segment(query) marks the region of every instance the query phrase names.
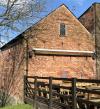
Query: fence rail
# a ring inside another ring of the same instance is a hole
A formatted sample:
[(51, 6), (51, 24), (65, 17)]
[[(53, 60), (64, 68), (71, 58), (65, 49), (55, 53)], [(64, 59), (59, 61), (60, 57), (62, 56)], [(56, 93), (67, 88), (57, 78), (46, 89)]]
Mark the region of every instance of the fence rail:
[[(67, 78), (63, 78), (47, 77), (28, 76), (24, 76), (24, 101), (27, 103), (34, 103), (35, 108), (37, 103), (38, 102), (43, 103), (47, 105), (49, 109), (54, 109), (52, 108), (59, 109), (100, 109), (100, 80), (94, 80), (82, 79), (70, 78), (72, 79)], [(58, 83), (60, 84), (57, 84)]]

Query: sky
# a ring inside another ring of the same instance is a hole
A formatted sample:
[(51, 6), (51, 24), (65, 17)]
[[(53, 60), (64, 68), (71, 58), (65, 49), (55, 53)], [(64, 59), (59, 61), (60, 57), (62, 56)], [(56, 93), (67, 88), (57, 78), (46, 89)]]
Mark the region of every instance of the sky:
[[(49, 14), (49, 13), (58, 7), (62, 4), (65, 4), (69, 9), (77, 18), (83, 14), (85, 10), (86, 11), (93, 3), (96, 3), (94, 2), (100, 3), (100, 0), (46, 0), (46, 5), (44, 10), (46, 11), (39, 16), (45, 17), (45, 15)], [(28, 28), (30, 27), (24, 27), (26, 28), (21, 28), (21, 31), (19, 32), (14, 32), (10, 31), (10, 34), (8, 33), (9, 34), (11, 38), (8, 40), (10, 40), (18, 35), (24, 31)], [(41, 19), (37, 19), (37, 21), (35, 18), (35, 22), (33, 24), (39, 20)], [(7, 44), (8, 39), (6, 42)], [(5, 40), (5, 38), (2, 39)]]
[(100, 3), (100, 0), (48, 0), (48, 4), (49, 10), (48, 8), (49, 11), (54, 9), (58, 7), (59, 5), (64, 4), (71, 10), (76, 17), (78, 17), (85, 11), (94, 3), (96, 3), (94, 2)]

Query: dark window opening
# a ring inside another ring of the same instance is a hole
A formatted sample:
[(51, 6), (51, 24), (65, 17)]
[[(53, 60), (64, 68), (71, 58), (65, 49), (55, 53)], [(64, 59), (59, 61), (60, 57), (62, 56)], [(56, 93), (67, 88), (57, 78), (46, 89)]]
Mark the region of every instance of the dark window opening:
[(65, 24), (60, 24), (60, 34), (61, 36), (65, 36)]

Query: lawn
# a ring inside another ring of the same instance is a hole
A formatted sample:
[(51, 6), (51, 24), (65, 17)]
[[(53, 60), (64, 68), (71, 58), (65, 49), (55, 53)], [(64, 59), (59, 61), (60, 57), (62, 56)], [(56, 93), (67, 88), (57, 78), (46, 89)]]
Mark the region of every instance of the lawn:
[(0, 108), (1, 109), (33, 109), (31, 105), (24, 104), (20, 104), (20, 105), (9, 106), (3, 107), (5, 108)]

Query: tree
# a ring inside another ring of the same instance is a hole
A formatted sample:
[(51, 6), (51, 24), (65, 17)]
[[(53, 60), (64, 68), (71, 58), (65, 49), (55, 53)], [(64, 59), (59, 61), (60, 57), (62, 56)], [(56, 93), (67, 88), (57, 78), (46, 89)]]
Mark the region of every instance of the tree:
[[(17, 32), (21, 32), (20, 28), (20, 25), (27, 25), (27, 27), (29, 23), (29, 26), (31, 21), (35, 19), (35, 18), (39, 18), (40, 13), (44, 11), (45, 1), (46, 0), (0, 0), (0, 31), (3, 31), (3, 33), (0, 33), (0, 45), (3, 45), (4, 43), (1, 38), (6, 36), (4, 35), (7, 35), (6, 39), (7, 38), (9, 38), (9, 35), (5, 32), (9, 32), (11, 30)], [(22, 63), (25, 57), (24, 54), (25, 56), (24, 48), (25, 48), (22, 43), (21, 45), (17, 46), (15, 46), (9, 53), (9, 50), (8, 50), (4, 52), (0, 52), (0, 61), (1, 59), (0, 66), (0, 100), (1, 106), (5, 106), (10, 100), (11, 94), (14, 94), (17, 87), (14, 88), (15, 85), (13, 84), (21, 83), (23, 83), (19, 81), (23, 79), (18, 80), (19, 73), (18, 73)], [(23, 40), (26, 40), (27, 42), (27, 38)], [(26, 49), (28, 49), (27, 46)], [(18, 52), (19, 50), (20, 52), (20, 53)], [(21, 78), (23, 76), (22, 74)], [(31, 19), (32, 17), (32, 20)], [(27, 50), (26, 51), (27, 53)]]
[[(5, 43), (1, 41), (3, 40), (1, 40), (3, 36), (4, 38), (5, 34), (8, 38), (8, 35), (4, 33), (8, 32), (10, 30), (17, 31), (15, 32), (19, 32), (21, 28), (20, 29), (17, 27), (21, 27), (19, 26), (25, 24), (26, 26), (26, 23), (30, 25), (30, 21), (31, 23), (33, 20), (33, 17), (38, 18), (39, 18), (39, 14), (44, 11), (45, 1), (46, 0), (0, 0), (0, 31), (3, 31), (3, 33), (0, 33), (0, 44), (1, 44)], [(32, 17), (32, 20), (29, 19), (31, 19)]]

